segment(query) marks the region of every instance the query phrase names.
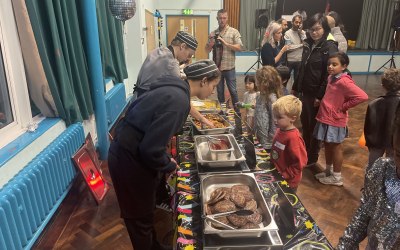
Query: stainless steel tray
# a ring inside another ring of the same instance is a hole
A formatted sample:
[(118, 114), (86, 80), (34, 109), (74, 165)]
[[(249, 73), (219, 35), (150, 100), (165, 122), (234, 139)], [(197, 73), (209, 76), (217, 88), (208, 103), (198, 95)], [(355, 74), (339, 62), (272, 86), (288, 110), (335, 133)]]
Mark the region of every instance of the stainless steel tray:
[(211, 114), (216, 116), (221, 120), (225, 127), (221, 128), (202, 128), (197, 126), (194, 121), (194, 118), (191, 117), (189, 118), (195, 130), (200, 134), (204, 134), (211, 135), (229, 133), (231, 129), (232, 130), (233, 130), (233, 126), (225, 119), (220, 115), (218, 114)]
[(231, 167), (235, 166), (241, 162), (246, 160), (245, 156), (242, 153), (236, 140), (232, 134), (223, 134), (218, 136), (214, 135), (213, 137), (220, 137), (218, 138), (229, 140), (233, 149), (233, 151), (228, 155), (222, 155), (217, 159), (214, 153), (211, 152), (208, 142), (207, 135), (194, 136), (195, 153), (197, 162), (200, 165), (208, 167)]
[(221, 106), (218, 100), (208, 100), (210, 99), (201, 100), (197, 98), (192, 98), (191, 101), (191, 105), (197, 109), (200, 113), (217, 113), (221, 111)]
[(210, 198), (210, 194), (216, 189), (222, 187), (230, 187), (234, 185), (240, 184), (249, 186), (252, 193), (253, 193), (258, 206), (258, 210), (263, 217), (263, 221), (259, 224), (260, 228), (256, 229), (241, 229), (229, 230), (225, 229), (223, 230), (212, 227), (208, 219), (204, 221), (204, 227), (203, 231), (205, 235), (211, 234), (226, 238), (239, 237), (260, 237), (264, 234), (278, 235), (278, 227), (275, 222), (256, 181), (254, 174), (250, 173), (241, 173), (239, 174), (221, 174), (201, 176), (201, 193), (202, 213), (202, 217), (205, 218), (205, 212), (204, 205)]

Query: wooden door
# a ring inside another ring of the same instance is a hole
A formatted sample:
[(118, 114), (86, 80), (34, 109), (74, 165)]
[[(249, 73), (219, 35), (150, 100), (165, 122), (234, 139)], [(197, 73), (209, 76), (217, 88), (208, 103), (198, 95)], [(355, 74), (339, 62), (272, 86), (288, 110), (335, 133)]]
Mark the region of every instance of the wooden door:
[(192, 62), (202, 59), (208, 59), (208, 53), (204, 50), (208, 39), (209, 29), (209, 16), (171, 16), (166, 17), (166, 25), (167, 32), (168, 44), (170, 44), (172, 40), (175, 36), (178, 31), (184, 31), (189, 33), (193, 35), (197, 39), (198, 43), (198, 47), (192, 59)]
[(155, 19), (153, 15), (150, 11), (146, 10), (145, 9), (145, 13), (146, 31), (147, 51), (147, 54), (153, 50), (154, 50), (156, 46), (155, 37), (155, 29), (156, 31), (155, 24)]

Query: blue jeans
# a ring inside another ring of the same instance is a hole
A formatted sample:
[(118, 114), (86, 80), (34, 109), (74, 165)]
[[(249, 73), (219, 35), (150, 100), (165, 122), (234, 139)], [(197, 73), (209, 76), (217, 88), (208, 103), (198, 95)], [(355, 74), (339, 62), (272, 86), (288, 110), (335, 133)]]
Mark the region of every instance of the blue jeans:
[(224, 93), (225, 87), (224, 83), (226, 82), (232, 101), (232, 103), (236, 112), (239, 112), (239, 109), (234, 105), (238, 102), (239, 102), (236, 85), (236, 75), (235, 68), (232, 68), (234, 69), (221, 71), (221, 78), (219, 83), (217, 86), (217, 91), (218, 99), (220, 103), (224, 103), (225, 102), (225, 98)]

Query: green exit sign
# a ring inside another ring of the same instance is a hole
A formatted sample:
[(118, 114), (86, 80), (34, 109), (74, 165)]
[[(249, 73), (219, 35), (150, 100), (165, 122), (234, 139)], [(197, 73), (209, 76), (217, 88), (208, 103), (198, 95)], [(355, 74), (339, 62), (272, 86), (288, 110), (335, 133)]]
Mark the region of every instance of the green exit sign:
[(193, 9), (183, 9), (182, 12), (183, 15), (193, 15)]

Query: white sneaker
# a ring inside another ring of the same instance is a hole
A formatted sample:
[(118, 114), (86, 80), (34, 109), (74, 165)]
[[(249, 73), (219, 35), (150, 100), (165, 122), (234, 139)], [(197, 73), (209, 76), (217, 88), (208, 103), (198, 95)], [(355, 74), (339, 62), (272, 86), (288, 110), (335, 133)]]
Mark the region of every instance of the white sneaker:
[(318, 173), (313, 176), (318, 180), (322, 178), (324, 178), (328, 175), (327, 174), (324, 170), (324, 172)]
[(343, 186), (343, 179), (342, 177), (338, 178), (334, 177), (333, 175), (329, 175), (329, 176), (322, 178), (319, 179), (319, 182), (326, 185), (330, 185)]

